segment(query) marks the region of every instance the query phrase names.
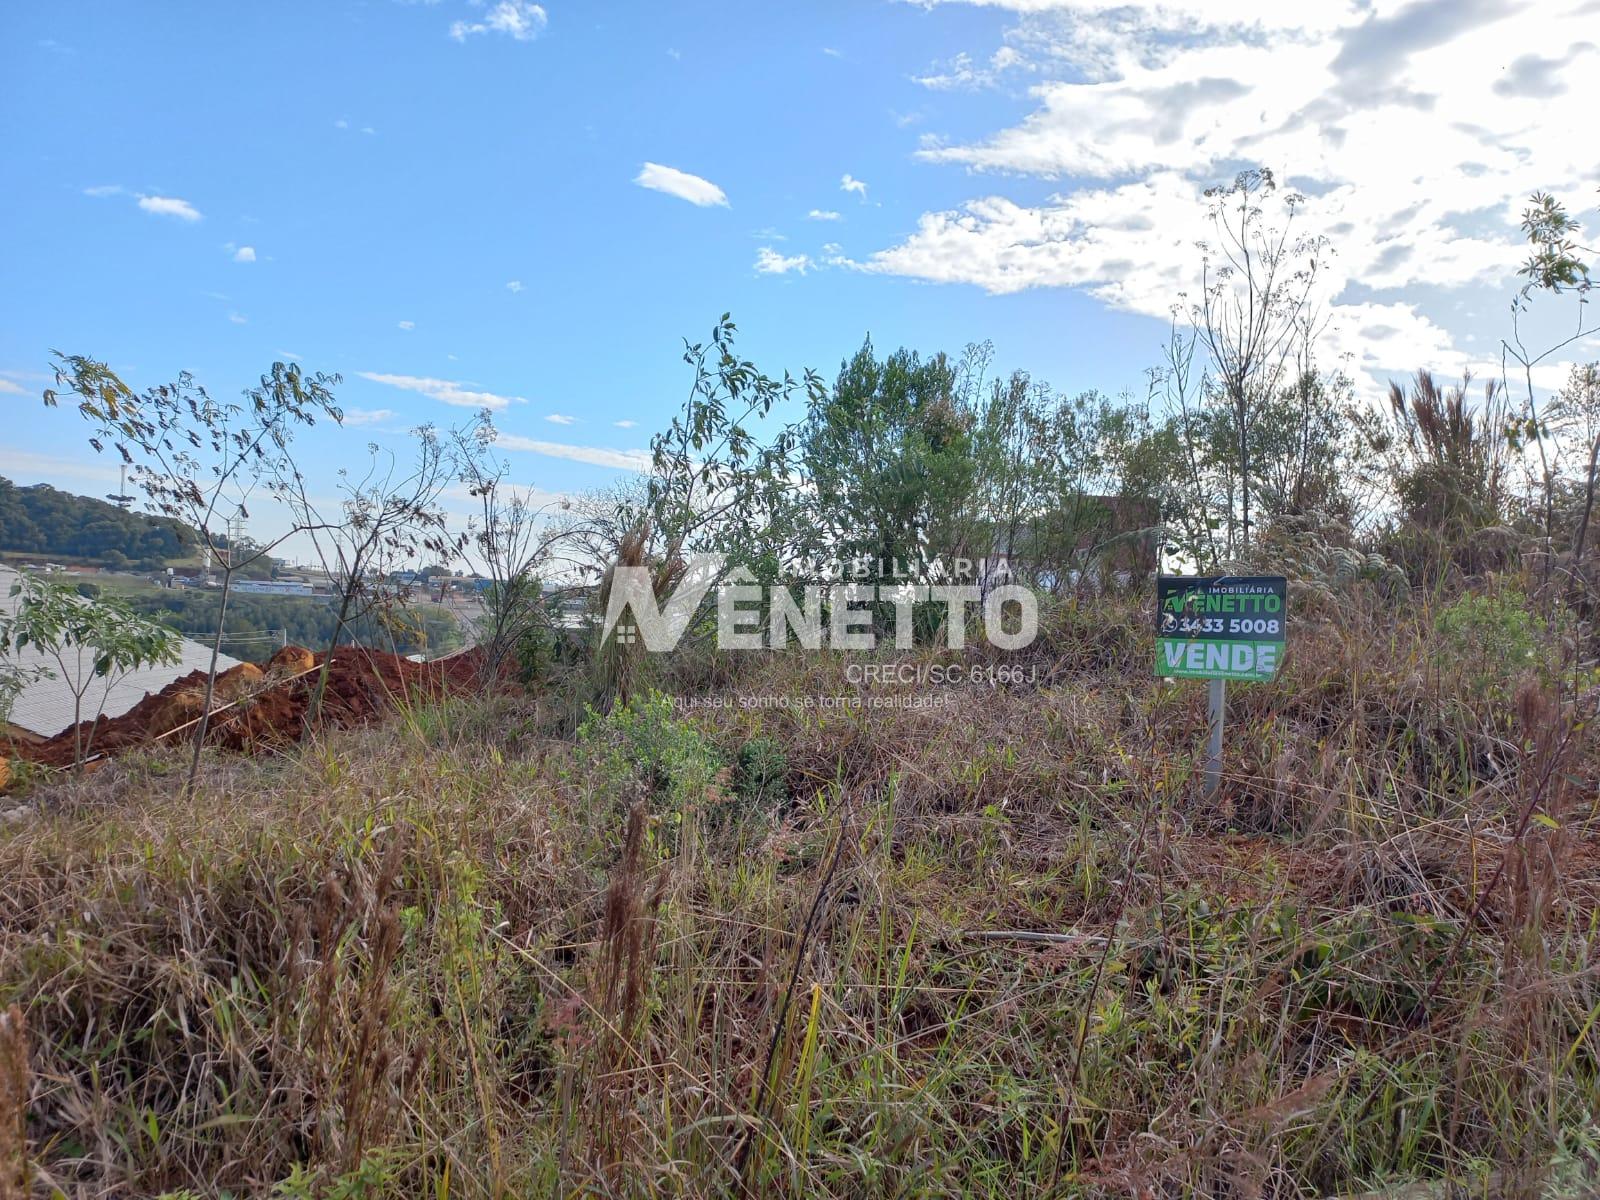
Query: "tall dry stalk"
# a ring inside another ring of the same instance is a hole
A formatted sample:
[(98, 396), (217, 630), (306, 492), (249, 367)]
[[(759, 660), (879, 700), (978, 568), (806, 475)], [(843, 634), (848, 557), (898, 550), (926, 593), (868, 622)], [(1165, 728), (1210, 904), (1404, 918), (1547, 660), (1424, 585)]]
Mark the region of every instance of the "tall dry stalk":
[(0, 1200), (21, 1200), (29, 1191), (26, 1129), (26, 1113), (29, 1085), (28, 1059), (23, 1011), (14, 1003), (0, 1018)]
[[(642, 674), (644, 647), (636, 638), (620, 636), (620, 631), (599, 649), (595, 659), (597, 701), (607, 712), (613, 704), (625, 706), (636, 691)], [(599, 612), (606, 612), (618, 569), (648, 567), (651, 561), (650, 546), (651, 526), (648, 520), (639, 520), (618, 542), (614, 563), (605, 573), (597, 592)], [(658, 603), (676, 587), (686, 568), (678, 543), (674, 543), (655, 561), (650, 578), (652, 592)]]

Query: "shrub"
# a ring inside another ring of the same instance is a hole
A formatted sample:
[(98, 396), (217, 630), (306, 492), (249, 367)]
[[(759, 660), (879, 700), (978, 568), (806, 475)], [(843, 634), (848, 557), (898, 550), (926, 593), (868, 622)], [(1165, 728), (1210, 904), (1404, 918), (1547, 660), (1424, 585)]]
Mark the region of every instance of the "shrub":
[(1469, 679), (1479, 686), (1503, 686), (1520, 673), (1534, 667), (1538, 661), (1538, 644), (1546, 626), (1530, 611), (1527, 598), (1519, 591), (1511, 589), (1493, 595), (1467, 593), (1441, 611), (1436, 618), (1436, 630), (1441, 640), (1441, 650), (1455, 656)]
[(527, 687), (547, 680), (555, 660), (556, 644), (552, 631), (542, 624), (531, 625), (519, 635), (515, 644), (515, 652), (519, 680)]
[[(652, 690), (603, 715), (591, 709), (578, 731), (579, 748), (597, 756), (605, 779), (619, 784), (634, 779), (645, 787), (651, 812), (663, 826), (674, 829), (682, 824), (686, 813), (711, 793), (723, 768), (716, 750), (698, 729), (675, 718), (671, 698)], [(663, 838), (667, 845), (677, 844), (675, 835)]]
[(733, 775), (734, 790), (746, 809), (766, 813), (775, 810), (787, 800), (788, 759), (783, 747), (770, 738), (757, 737), (744, 742), (738, 750)]

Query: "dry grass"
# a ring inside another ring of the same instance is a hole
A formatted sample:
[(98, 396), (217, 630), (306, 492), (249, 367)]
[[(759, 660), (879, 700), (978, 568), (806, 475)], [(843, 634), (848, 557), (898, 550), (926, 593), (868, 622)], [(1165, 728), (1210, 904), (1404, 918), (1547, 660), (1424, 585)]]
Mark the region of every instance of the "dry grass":
[[(1234, 690), (1226, 804), (1198, 801), (1194, 752), (1203, 737), (1203, 689), (1157, 684), (1138, 612), (1108, 626), (1069, 610), (1053, 614), (1030, 679), (951, 687), (945, 708), (740, 707), (738, 698), (856, 695), (842, 660), (819, 656), (673, 664), (675, 685), (734, 698), (676, 721), (648, 702), (591, 724), (575, 743), (553, 705), (503, 698), (415, 709), (385, 728), (340, 734), (279, 759), (214, 761), (194, 800), (179, 799), (174, 761), (125, 759), (80, 790), (38, 794), (39, 816), (0, 831), (0, 1001), (25, 1008), (31, 1069), (27, 1130), (36, 1179), (72, 1195), (581, 1195), (1324, 1196), (1417, 1185), (1420, 1195), (1568, 1195), (1594, 1187), (1597, 1145), (1596, 756), (1573, 671), (1495, 671), (1432, 653), (1426, 618), (1328, 610), (1297, 625), (1293, 655), (1278, 684)], [(787, 762), (787, 802), (742, 799), (734, 768), (752, 738), (773, 743)]]

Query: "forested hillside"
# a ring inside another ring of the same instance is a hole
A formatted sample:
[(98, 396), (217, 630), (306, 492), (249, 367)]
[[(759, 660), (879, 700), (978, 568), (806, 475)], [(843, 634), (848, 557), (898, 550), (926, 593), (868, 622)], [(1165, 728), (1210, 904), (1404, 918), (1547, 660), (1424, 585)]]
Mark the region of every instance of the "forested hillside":
[(68, 493), (44, 484), (22, 487), (0, 476), (0, 551), (31, 553), (42, 556), (93, 559), (104, 565), (117, 567), (135, 564), (151, 569), (195, 553), (200, 541), (195, 531), (177, 520), (126, 510), (103, 500)]

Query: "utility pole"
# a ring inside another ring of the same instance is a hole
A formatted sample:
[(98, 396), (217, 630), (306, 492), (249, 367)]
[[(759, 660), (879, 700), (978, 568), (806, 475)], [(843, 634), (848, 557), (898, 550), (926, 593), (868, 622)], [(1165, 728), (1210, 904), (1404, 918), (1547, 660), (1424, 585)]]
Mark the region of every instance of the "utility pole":
[(239, 547), (245, 535), (245, 521), (242, 511), (237, 513), (227, 522), (228, 552), (227, 562), (230, 569), (239, 566)]
[(134, 497), (126, 492), (126, 464), (122, 464), (120, 468), (118, 493), (106, 496), (106, 498), (116, 504), (125, 511), (130, 507)]

